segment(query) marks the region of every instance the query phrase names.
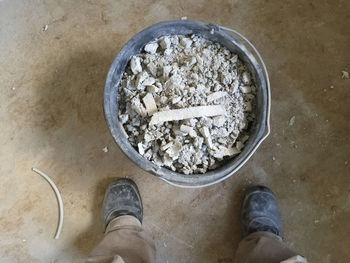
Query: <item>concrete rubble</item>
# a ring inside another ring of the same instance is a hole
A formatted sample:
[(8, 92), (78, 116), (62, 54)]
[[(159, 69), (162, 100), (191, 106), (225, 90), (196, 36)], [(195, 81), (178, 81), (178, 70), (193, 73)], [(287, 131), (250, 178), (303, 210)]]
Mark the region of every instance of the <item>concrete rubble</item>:
[(235, 156), (243, 150), (245, 144), (249, 138), (249, 125), (255, 118), (254, 110), (255, 106), (256, 89), (251, 74), (237, 56), (224, 47), (195, 35), (187, 36), (175, 35), (160, 38), (146, 45), (143, 53), (132, 57), (121, 80), (119, 91), (119, 120), (130, 142), (144, 157), (158, 165), (183, 174), (203, 173), (218, 167), (226, 160)]

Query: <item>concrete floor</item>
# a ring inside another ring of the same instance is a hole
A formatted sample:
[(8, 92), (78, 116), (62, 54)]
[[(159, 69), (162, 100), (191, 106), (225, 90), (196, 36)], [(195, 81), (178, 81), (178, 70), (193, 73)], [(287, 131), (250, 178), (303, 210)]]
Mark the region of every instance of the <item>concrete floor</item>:
[[(233, 262), (235, 250), (241, 237), (238, 222), (239, 204), (242, 190), (249, 185), (260, 183), (270, 186), (277, 193), (283, 217), (286, 242), (313, 262), (350, 262), (350, 135), (350, 80), (341, 78), (341, 70), (350, 71), (350, 6), (347, 0), (279, 0), (213, 1), (208, 0), (174, 1), (129, 1), (85, 0), (67, 1), (37, 0), (21, 1), (0, 0), (0, 124), (0, 177), (0, 252), (1, 262), (82, 262), (89, 252), (102, 238), (100, 215), (100, 209), (105, 188), (116, 177), (131, 177), (138, 183), (143, 198), (145, 215), (144, 226), (156, 238), (158, 262)], [(183, 16), (196, 20), (215, 23), (236, 29), (248, 37), (262, 53), (271, 76), (272, 92), (272, 134), (248, 163), (238, 173), (219, 185), (199, 190), (183, 190), (172, 187), (139, 169), (122, 154), (112, 139), (105, 123), (102, 107), (102, 100), (105, 77), (112, 61), (125, 42), (143, 28), (163, 20), (177, 19)], [(42, 169), (57, 183), (64, 200), (65, 212), (63, 232), (59, 240), (53, 240), (57, 222), (57, 204), (53, 191), (41, 177), (31, 171), (32, 166)], [(295, 124), (291, 127), (288, 120), (295, 115)], [(106, 145), (109, 149), (108, 154), (101, 151)], [(47, 32), (41, 29), (47, 24)]]

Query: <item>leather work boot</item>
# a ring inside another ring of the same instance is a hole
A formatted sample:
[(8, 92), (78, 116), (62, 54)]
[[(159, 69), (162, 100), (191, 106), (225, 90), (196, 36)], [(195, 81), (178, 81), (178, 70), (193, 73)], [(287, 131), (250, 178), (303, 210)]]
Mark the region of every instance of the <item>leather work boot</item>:
[(106, 191), (103, 204), (102, 215), (104, 230), (105, 230), (110, 221), (115, 218), (124, 215), (130, 215), (136, 217), (142, 224), (143, 215), (142, 200), (137, 186), (132, 179), (121, 178), (114, 181), (109, 185)]
[(278, 206), (276, 197), (272, 191), (268, 188), (263, 186), (254, 186), (246, 190), (241, 209), (241, 224), (242, 228), (243, 236), (244, 237), (254, 232), (263, 231), (267, 231), (282, 237), (282, 224), (280, 212)]

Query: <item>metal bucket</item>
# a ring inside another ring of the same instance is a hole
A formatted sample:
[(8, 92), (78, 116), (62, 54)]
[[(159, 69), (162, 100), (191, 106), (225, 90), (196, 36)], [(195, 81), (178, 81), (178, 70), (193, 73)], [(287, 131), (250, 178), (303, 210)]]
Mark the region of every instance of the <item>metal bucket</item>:
[[(104, 92), (104, 112), (107, 123), (113, 137), (120, 148), (133, 162), (146, 171), (173, 185), (188, 188), (197, 188), (212, 185), (224, 180), (233, 174), (244, 165), (256, 150), (261, 143), (269, 135), (270, 93), (269, 80), (265, 65), (256, 49), (244, 36), (233, 30), (215, 25), (200, 22), (184, 20), (176, 20), (163, 22), (150, 26), (134, 36), (131, 40), (126, 43), (113, 62), (107, 76)], [(244, 148), (240, 154), (229, 160), (220, 167), (202, 174), (193, 174), (187, 175), (175, 172), (163, 167), (159, 167), (139, 154), (124, 135), (118, 117), (118, 112), (119, 108), (118, 104), (117, 95), (119, 91), (119, 83), (127, 65), (132, 56), (140, 54), (146, 44), (162, 36), (175, 35), (185, 35), (196, 34), (214, 42), (219, 43), (238, 55), (240, 60), (244, 62), (252, 74), (255, 83), (257, 88), (257, 95), (255, 111), (256, 117), (254, 121), (250, 126), (250, 137), (246, 143)], [(230, 30), (235, 36), (225, 32)], [(252, 49), (255, 54), (255, 57), (248, 48)]]

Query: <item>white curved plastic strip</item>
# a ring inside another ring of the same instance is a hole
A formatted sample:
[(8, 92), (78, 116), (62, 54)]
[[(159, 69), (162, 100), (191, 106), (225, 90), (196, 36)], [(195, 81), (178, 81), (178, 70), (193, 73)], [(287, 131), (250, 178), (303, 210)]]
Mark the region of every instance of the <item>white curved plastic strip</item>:
[(254, 147), (245, 160), (244, 160), (231, 172), (229, 174), (210, 183), (198, 185), (185, 185), (174, 183), (166, 179), (159, 177), (164, 181), (173, 186), (184, 188), (189, 188), (193, 189), (196, 188), (200, 188), (214, 185), (225, 180), (238, 171), (251, 157), (256, 151), (263, 141), (269, 136), (270, 132), (270, 123), (271, 101), (271, 97), (270, 84), (268, 72), (265, 64), (260, 54), (252, 43), (245, 37), (241, 34), (234, 30), (223, 26), (219, 26), (220, 29), (228, 31), (233, 33), (237, 35), (241, 38), (250, 46), (257, 56), (262, 67), (266, 78), (267, 90), (267, 112), (266, 125), (267, 129), (266, 133), (258, 142)]
[(56, 195), (59, 207), (59, 218), (58, 227), (54, 238), (57, 239), (59, 238), (62, 228), (63, 224), (63, 204), (61, 196), (59, 191), (55, 184), (51, 179), (49, 179), (51, 178), (41, 171), (35, 168), (32, 168), (32, 170), (40, 175), (46, 179), (53, 189)]

